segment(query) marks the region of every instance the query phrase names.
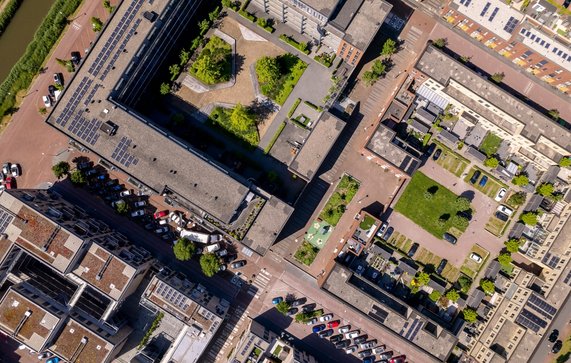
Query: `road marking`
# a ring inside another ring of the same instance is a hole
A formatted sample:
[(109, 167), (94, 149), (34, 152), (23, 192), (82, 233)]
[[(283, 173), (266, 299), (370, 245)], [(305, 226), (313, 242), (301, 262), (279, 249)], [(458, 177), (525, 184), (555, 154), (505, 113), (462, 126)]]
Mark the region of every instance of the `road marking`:
[(261, 294), (269, 283), (270, 283), (272, 275), (267, 271), (261, 270), (256, 276), (253, 282), (250, 286), (247, 292), (250, 296), (253, 296), (258, 299)]
[(253, 252), (254, 251), (244, 246), (242, 249), (242, 253), (247, 256), (250, 257), (252, 256)]
[(82, 26), (80, 26), (82, 25), (74, 21), (72, 24), (72, 27), (76, 30), (80, 30)]

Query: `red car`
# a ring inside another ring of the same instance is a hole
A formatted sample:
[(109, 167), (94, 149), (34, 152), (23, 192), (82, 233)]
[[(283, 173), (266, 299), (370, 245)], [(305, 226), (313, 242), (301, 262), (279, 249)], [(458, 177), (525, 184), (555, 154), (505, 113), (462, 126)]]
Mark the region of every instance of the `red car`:
[(405, 363), (406, 361), (406, 355), (402, 355), (400, 356), (394, 357), (388, 361), (391, 363)]
[(16, 179), (10, 176), (8, 177), (7, 177), (5, 181), (5, 185), (6, 189), (15, 189), (16, 187)]
[(169, 211), (167, 210), (162, 210), (164, 211), (155, 212), (153, 216), (154, 216), (155, 219), (157, 219), (168, 216)]
[(338, 320), (334, 320), (336, 321), (332, 321), (327, 324), (327, 328), (331, 329), (334, 328), (338, 327), (340, 325), (340, 321)]

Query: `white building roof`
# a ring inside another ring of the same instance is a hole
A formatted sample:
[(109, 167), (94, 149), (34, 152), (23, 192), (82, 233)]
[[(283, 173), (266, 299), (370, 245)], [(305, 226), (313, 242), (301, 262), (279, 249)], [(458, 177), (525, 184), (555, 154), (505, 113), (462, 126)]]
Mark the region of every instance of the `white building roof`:
[(524, 18), (524, 15), (512, 8), (504, 2), (497, 0), (454, 0), (453, 3), (458, 6), (458, 11), (499, 36), (505, 40), (510, 39), (513, 31), (518, 23)]

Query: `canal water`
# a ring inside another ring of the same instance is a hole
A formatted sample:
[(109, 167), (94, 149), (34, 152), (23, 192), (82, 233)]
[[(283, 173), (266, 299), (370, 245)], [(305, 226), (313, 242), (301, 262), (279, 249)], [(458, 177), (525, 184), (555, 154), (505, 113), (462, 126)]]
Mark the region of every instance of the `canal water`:
[(0, 37), (0, 83), (4, 80), (13, 66), (24, 53), (28, 44), (32, 40), (34, 35), (42, 20), (52, 5), (55, 0), (24, 0), (5, 31)]

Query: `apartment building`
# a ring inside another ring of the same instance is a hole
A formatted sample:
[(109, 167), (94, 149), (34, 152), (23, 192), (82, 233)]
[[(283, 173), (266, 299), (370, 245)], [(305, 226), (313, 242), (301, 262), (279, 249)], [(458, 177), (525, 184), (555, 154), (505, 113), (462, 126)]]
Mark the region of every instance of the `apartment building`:
[(248, 329), (241, 339), (229, 360), (234, 363), (242, 363), (253, 362), (270, 363), (278, 361), (284, 363), (318, 363), (316, 358), (292, 344), (285, 336), (269, 329), (256, 320), (249, 318), (249, 325)]
[(532, 165), (540, 172), (544, 172), (571, 153), (571, 130), (563, 126), (532, 108), (487, 79), (482, 77), (462, 63), (433, 46), (429, 45), (418, 61), (412, 73), (418, 84), (417, 92), (434, 103), (446, 105), (460, 120), (470, 128), (479, 127), (500, 137), (507, 145), (507, 154)]
[[(571, 94), (571, 43), (564, 33), (545, 26), (540, 15), (527, 16), (507, 3), (499, 0), (452, 0), (440, 11), (445, 20), (470, 36), (527, 71), (564, 93)], [(546, 7), (534, 4), (536, 11)]]
[(355, 0), (351, 1), (333, 0), (252, 0), (250, 5), (254, 11), (259, 9), (278, 21), (286, 24), (298, 33), (306, 35), (316, 44), (328, 47), (347, 63), (353, 66), (357, 65), (391, 9), (391, 5), (381, 0)]
[(204, 286), (192, 282), (181, 273), (175, 273), (164, 271), (154, 276), (143, 294), (141, 304), (168, 315), (174, 322), (170, 325), (177, 325), (179, 334), (172, 341), (171, 346), (161, 361), (165, 362), (193, 363), (200, 361), (201, 356), (209, 343), (220, 327), (228, 311), (229, 302), (212, 295)]

